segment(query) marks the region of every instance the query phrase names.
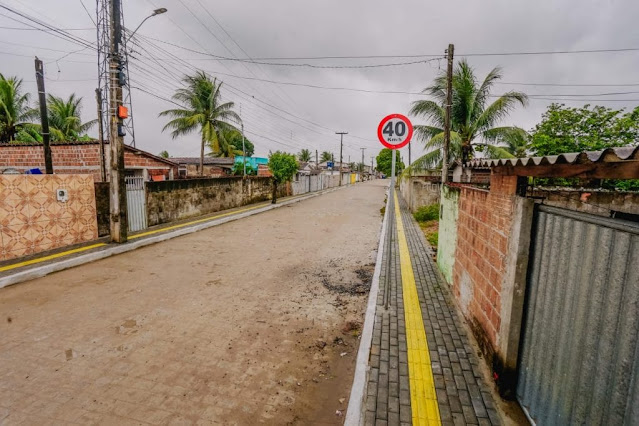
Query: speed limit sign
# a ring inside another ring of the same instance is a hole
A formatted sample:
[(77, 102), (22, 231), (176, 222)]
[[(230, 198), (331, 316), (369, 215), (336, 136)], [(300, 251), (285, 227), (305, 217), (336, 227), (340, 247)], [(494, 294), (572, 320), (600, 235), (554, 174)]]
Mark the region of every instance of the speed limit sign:
[(378, 138), (383, 145), (392, 150), (399, 149), (403, 147), (409, 143), (412, 137), (413, 132), (413, 128), (412, 124), (408, 118), (401, 114), (391, 114), (382, 119), (378, 127)]

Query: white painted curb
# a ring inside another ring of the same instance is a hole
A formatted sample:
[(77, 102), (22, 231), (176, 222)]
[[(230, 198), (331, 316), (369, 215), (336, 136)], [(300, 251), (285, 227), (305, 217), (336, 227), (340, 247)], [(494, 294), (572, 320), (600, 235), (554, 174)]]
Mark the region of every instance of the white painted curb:
[(335, 191), (349, 186), (342, 186), (329, 189), (320, 192), (316, 192), (290, 200), (286, 200), (278, 204), (270, 205), (261, 208), (190, 226), (131, 242), (120, 245), (116, 245), (94, 252), (81, 255), (67, 259), (21, 271), (0, 278), (0, 288), (45, 276), (49, 274), (119, 254), (135, 250), (139, 248), (195, 232), (260, 213)]
[[(358, 426), (363, 424), (364, 418), (364, 412), (363, 408), (367, 385), (369, 368), (368, 364), (372, 342), (372, 338), (377, 304), (377, 298), (379, 290), (379, 281), (381, 273), (381, 269), (386, 232), (385, 232), (389, 214), (388, 201), (387, 203), (384, 218), (381, 227), (377, 256), (375, 268), (370, 290), (362, 333), (356, 361), (356, 367), (344, 424), (346, 426)], [(389, 191), (386, 196), (389, 197)]]

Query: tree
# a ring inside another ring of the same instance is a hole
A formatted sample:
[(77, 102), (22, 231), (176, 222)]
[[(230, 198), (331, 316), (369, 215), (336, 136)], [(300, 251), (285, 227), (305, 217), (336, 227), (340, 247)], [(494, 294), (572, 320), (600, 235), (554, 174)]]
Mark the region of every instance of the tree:
[(48, 118), (51, 136), (53, 141), (77, 141), (83, 139), (89, 139), (85, 133), (97, 123), (97, 119), (82, 123), (81, 117), (82, 105), (82, 98), (72, 93), (67, 100), (50, 94), (47, 99)]
[(182, 135), (186, 135), (198, 130), (201, 136), (200, 164), (199, 175), (203, 176), (204, 148), (208, 141), (214, 153), (220, 152), (220, 132), (225, 129), (237, 129), (233, 123), (241, 123), (241, 119), (234, 109), (234, 102), (221, 103), (220, 91), (222, 83), (218, 84), (217, 79), (212, 80), (202, 71), (198, 71), (195, 75), (183, 77), (183, 81), (186, 87), (178, 89), (173, 96), (174, 100), (182, 104), (183, 108), (163, 111), (158, 115), (173, 118), (164, 126), (163, 130), (172, 129), (172, 135), (174, 139)]
[(311, 154), (310, 150), (306, 149), (302, 149), (298, 154), (298, 160), (301, 162), (307, 162), (311, 161)]
[[(224, 132), (225, 139), (227, 143), (234, 146), (236, 150), (242, 152), (243, 148), (243, 137), (240, 131), (235, 130), (228, 132)], [(244, 136), (244, 147), (247, 153), (236, 153), (236, 155), (243, 155), (247, 157), (251, 157), (254, 153), (254, 144), (248, 139)]]
[(0, 142), (4, 143), (16, 140), (16, 135), (21, 132), (25, 132), (23, 136), (33, 135), (33, 129), (38, 126), (30, 122), (38, 117), (38, 111), (29, 107), (30, 94), (22, 92), (22, 86), (23, 80), (16, 77), (11, 77), (7, 78), (0, 73)]
[(333, 156), (332, 153), (328, 152), (329, 151), (325, 151), (321, 153), (320, 162), (327, 162), (332, 161)]
[(532, 132), (531, 150), (538, 156), (555, 155), (563, 153), (601, 150), (606, 148), (624, 146), (636, 144), (639, 139), (639, 106), (630, 112), (624, 114), (623, 110), (616, 110), (600, 106), (591, 107), (587, 105), (580, 108), (573, 108), (560, 104), (552, 103), (542, 117), (541, 122), (536, 125)]
[(206, 142), (213, 152), (206, 154), (210, 156), (224, 158), (233, 158), (237, 155), (243, 155), (240, 144), (239, 148), (234, 144), (238, 143), (238, 134), (239, 136), (239, 142), (241, 145), (241, 133), (235, 129), (225, 128), (218, 132), (218, 137), (217, 152), (215, 149), (215, 145), (212, 141)]
[(160, 157), (165, 158), (170, 158), (170, 156), (168, 152), (169, 151), (164, 150), (159, 153), (159, 155)]
[[(377, 166), (377, 170), (387, 176), (391, 176), (392, 172), (392, 150), (387, 148), (383, 148), (378, 155), (376, 159)], [(402, 170), (404, 170), (405, 166), (401, 159), (399, 151), (395, 149), (396, 157), (396, 176), (400, 174)]]
[[(512, 91), (505, 93), (488, 105), (492, 86), (502, 77), (501, 68), (494, 68), (480, 84), (476, 77), (472, 68), (465, 60), (461, 60), (454, 70), (452, 83), (453, 89), (451, 116), (451, 141), (448, 160), (459, 159), (466, 161), (471, 158), (476, 139), (480, 138), (483, 142), (481, 150), (485, 150), (492, 158), (509, 158), (513, 156), (509, 151), (498, 145), (506, 143), (515, 137), (521, 138), (524, 130), (516, 127), (494, 127), (518, 105), (526, 106), (528, 97), (523, 93)], [(441, 163), (444, 138), (445, 106), (447, 89), (447, 78), (445, 73), (441, 73), (423, 93), (431, 96), (435, 100), (423, 100), (414, 102), (410, 114), (425, 118), (431, 124), (415, 126), (416, 139), (423, 141), (428, 153), (416, 160), (410, 167), (413, 171), (439, 167)]]
[[(244, 163), (242, 162), (236, 162), (233, 166), (232, 170), (232, 174), (238, 176), (242, 176), (244, 173)], [(257, 175), (257, 170), (253, 168), (251, 164), (247, 162), (246, 167), (246, 175)]]
[(277, 195), (277, 185), (291, 180), (298, 170), (298, 164), (294, 155), (279, 151), (274, 152), (276, 153), (271, 153), (269, 157), (268, 167), (273, 175), (273, 184), (272, 203), (275, 204)]

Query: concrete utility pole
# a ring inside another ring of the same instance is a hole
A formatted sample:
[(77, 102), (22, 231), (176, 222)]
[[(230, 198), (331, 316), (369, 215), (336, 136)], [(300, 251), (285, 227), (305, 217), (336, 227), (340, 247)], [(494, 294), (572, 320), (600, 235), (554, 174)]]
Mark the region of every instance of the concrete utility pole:
[(359, 148), (362, 150), (361, 165), (361, 169), (360, 171), (363, 175), (365, 163), (364, 162), (364, 152), (366, 148)]
[(44, 70), (42, 61), (35, 57), (35, 69), (37, 86), (39, 97), (39, 101), (41, 121), (41, 132), (43, 139), (45, 170), (46, 174), (53, 174), (53, 170), (52, 157), (50, 145), (50, 137), (47, 112), (46, 97), (44, 81)]
[(97, 112), (99, 117), (98, 122), (100, 157), (100, 162), (101, 182), (107, 182), (106, 165), (105, 151), (104, 142), (104, 131), (102, 119), (102, 92), (100, 89), (96, 89)]
[(339, 179), (339, 186), (342, 186), (342, 164), (343, 140), (343, 136), (349, 132), (337, 132), (335, 133), (340, 135), (340, 166), (339, 170), (340, 174)]
[[(453, 63), (454, 51), (454, 44), (449, 44), (447, 51), (447, 86), (446, 111), (444, 133), (444, 143), (442, 151), (442, 183), (446, 183), (448, 180), (448, 171), (451, 125), (452, 92)], [(465, 162), (465, 158), (461, 161)]]
[(242, 135), (243, 159), (243, 176), (246, 177), (246, 153), (245, 144), (244, 127), (242, 122), (241, 127)]
[(374, 156), (369, 157), (371, 158), (371, 166), (370, 171), (372, 176), (374, 169)]
[(316, 168), (319, 169), (318, 154), (318, 150), (316, 150), (316, 156), (315, 154), (316, 160)]
[(110, 227), (111, 241), (119, 243), (127, 242), (128, 234), (127, 205), (124, 169), (124, 146), (122, 122), (123, 115), (126, 115), (126, 111), (122, 110), (122, 94), (121, 81), (125, 80), (121, 74), (122, 70), (120, 54), (119, 50), (122, 36), (121, 15), (121, 0), (111, 0), (110, 14), (111, 34), (110, 57), (110, 145), (111, 152), (110, 167)]

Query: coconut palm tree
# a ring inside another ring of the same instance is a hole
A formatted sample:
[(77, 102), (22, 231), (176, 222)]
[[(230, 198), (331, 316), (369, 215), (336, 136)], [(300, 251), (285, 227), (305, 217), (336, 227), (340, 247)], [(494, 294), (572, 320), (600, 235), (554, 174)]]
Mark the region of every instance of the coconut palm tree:
[(72, 93), (67, 100), (50, 94), (47, 99), (48, 119), (52, 140), (59, 141), (76, 141), (86, 136), (86, 132), (90, 129), (97, 123), (97, 119), (92, 120), (85, 123), (81, 122), (82, 98)]
[(0, 73), (0, 142), (9, 142), (15, 140), (18, 133), (24, 130), (29, 134), (35, 125), (29, 122), (38, 117), (38, 111), (29, 107), (29, 101), (30, 97), (29, 93), (22, 93), (22, 86), (23, 80), (16, 77), (11, 77), (7, 78)]
[[(453, 89), (453, 98), (451, 112), (451, 141), (448, 160), (459, 159), (465, 162), (473, 155), (473, 145), (478, 145), (492, 157), (499, 158), (508, 158), (513, 156), (508, 150), (497, 144), (507, 144), (515, 138), (521, 138), (525, 131), (517, 127), (494, 127), (518, 105), (526, 106), (528, 97), (522, 92), (511, 91), (497, 97), (492, 103), (488, 103), (492, 87), (502, 76), (501, 68), (497, 67), (490, 71), (481, 83), (477, 79), (472, 68), (465, 60), (461, 60), (454, 70), (452, 83)], [(447, 83), (446, 74), (442, 73), (434, 80), (433, 84), (422, 92), (430, 96), (435, 100), (423, 100), (414, 102), (410, 113), (415, 116), (424, 118), (431, 123), (415, 126), (416, 138), (424, 142), (428, 152), (413, 163), (407, 170), (415, 171), (437, 167), (441, 164), (444, 135), (445, 108)], [(477, 138), (481, 140), (481, 144), (476, 143)]]
[(311, 159), (311, 154), (310, 150), (306, 149), (302, 149), (298, 154), (298, 160), (301, 162), (309, 162)]
[(239, 138), (241, 142), (241, 133), (235, 129), (225, 127), (217, 131), (217, 151), (213, 142), (208, 140), (207, 144), (212, 151), (207, 156), (226, 158), (233, 158), (237, 155), (243, 155), (241, 144), (238, 148), (236, 145)]
[(332, 161), (333, 156), (331, 155), (333, 154), (327, 151), (325, 151), (321, 153), (320, 162), (325, 162)]
[(178, 89), (173, 96), (174, 100), (182, 104), (184, 108), (166, 110), (160, 113), (160, 116), (166, 116), (173, 119), (164, 126), (163, 130), (172, 129), (171, 135), (174, 139), (179, 136), (189, 134), (196, 130), (200, 132), (201, 138), (201, 146), (199, 175), (203, 176), (204, 149), (208, 142), (214, 153), (221, 153), (220, 138), (221, 131), (227, 129), (236, 129), (235, 124), (242, 123), (239, 115), (233, 110), (234, 106), (233, 102), (222, 103), (220, 93), (222, 82), (217, 83), (217, 79), (211, 80), (207, 74), (199, 70), (195, 75), (184, 77), (183, 81), (186, 87)]

